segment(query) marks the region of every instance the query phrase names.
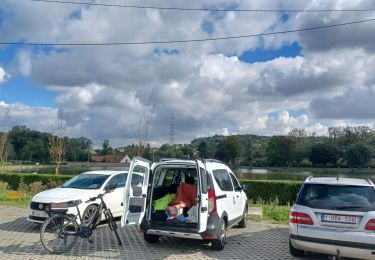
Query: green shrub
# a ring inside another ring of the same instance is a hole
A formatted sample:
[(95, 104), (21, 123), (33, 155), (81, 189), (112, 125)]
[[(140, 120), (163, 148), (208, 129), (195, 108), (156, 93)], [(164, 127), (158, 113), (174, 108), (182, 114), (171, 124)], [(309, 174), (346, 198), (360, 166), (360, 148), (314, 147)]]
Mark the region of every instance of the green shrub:
[(6, 191), (7, 190), (9, 185), (8, 184), (7, 182), (0, 181), (0, 191)]
[(8, 173), (4, 173), (0, 174), (0, 181), (7, 182), (9, 186), (8, 187), (9, 189), (14, 190), (18, 190), (20, 182), (23, 177), (23, 181), (28, 188), (31, 183), (36, 182), (41, 182), (43, 186), (50, 188), (57, 186), (73, 177), (74, 176), (58, 175), (36, 174), (28, 174)]
[(289, 219), (290, 210), (290, 206), (289, 205), (283, 206), (268, 205), (264, 205), (262, 206), (263, 214), (264, 218), (267, 219), (275, 221), (279, 223), (288, 223)]
[(25, 193), (29, 191), (29, 185), (25, 183), (24, 178), (25, 177), (21, 177), (20, 180), (17, 190), (21, 192)]
[(34, 182), (29, 185), (29, 189), (32, 194), (36, 194), (41, 192), (47, 189), (47, 187), (43, 185), (41, 181), (36, 181), (38, 182)]
[(303, 182), (301, 181), (295, 181), (273, 180), (239, 180), (243, 185), (247, 185), (249, 188), (246, 193), (249, 200), (255, 201), (259, 204), (273, 203), (277, 200), (278, 205), (282, 205), (293, 204), (296, 199), (298, 193)]

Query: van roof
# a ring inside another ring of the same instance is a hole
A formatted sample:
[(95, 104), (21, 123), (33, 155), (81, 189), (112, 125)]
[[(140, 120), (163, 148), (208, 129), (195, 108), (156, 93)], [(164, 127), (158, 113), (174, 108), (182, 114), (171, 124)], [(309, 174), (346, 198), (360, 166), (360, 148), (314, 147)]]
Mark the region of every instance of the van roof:
[[(195, 160), (191, 160), (173, 159), (164, 159), (160, 162), (156, 162), (155, 165), (176, 164), (187, 164), (191, 165), (196, 163)], [(214, 168), (219, 166), (221, 167), (225, 166), (227, 169), (228, 165), (227, 167), (223, 162), (216, 160), (212, 159), (208, 159), (203, 161), (208, 169)]]
[(367, 179), (351, 178), (331, 177), (308, 177), (305, 182), (306, 183), (319, 184), (341, 185), (349, 185), (368, 186), (374, 186), (374, 185), (371, 180)]

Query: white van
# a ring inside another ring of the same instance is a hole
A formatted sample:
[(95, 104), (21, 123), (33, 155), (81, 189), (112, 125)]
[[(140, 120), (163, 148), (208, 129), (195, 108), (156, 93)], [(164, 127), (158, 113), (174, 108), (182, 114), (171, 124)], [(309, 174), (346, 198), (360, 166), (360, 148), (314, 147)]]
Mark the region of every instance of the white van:
[[(227, 228), (237, 225), (242, 228), (246, 227), (247, 203), (246, 188), (240, 184), (229, 167), (217, 160), (207, 160), (203, 162), (199, 160), (182, 160), (172, 159), (152, 164), (148, 161), (139, 157), (133, 159), (130, 166), (123, 202), (125, 207), (121, 223), (125, 225), (139, 225), (146, 241), (150, 243), (156, 243), (160, 236), (165, 236), (206, 240), (211, 241), (212, 247), (217, 250), (222, 250), (225, 245)], [(133, 185), (131, 179), (134, 173), (144, 176), (143, 185)], [(155, 204), (164, 201), (169, 195), (176, 199), (169, 202), (168, 207), (160, 209), (160, 204)], [(178, 204), (172, 207), (181, 208), (174, 212), (170, 211), (170, 203)], [(193, 190), (197, 191), (193, 199), (189, 198)], [(182, 194), (186, 186), (192, 189)]]

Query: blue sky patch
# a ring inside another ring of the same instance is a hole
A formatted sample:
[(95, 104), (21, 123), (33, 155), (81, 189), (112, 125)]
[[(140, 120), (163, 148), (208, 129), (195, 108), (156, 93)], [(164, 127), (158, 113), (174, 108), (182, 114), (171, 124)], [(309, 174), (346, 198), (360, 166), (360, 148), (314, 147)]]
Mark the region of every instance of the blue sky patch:
[(55, 107), (54, 101), (53, 101), (56, 96), (54, 92), (48, 90), (43, 87), (35, 85), (30, 84), (23, 76), (18, 75), (13, 77), (12, 77), (6, 82), (0, 85), (0, 100), (5, 102), (9, 104), (16, 103), (21, 103), (30, 106), (51, 107)]
[[(237, 8), (239, 7), (237, 3), (230, 3), (232, 4), (227, 4), (211, 5), (207, 5), (202, 8), (212, 9), (216, 9), (231, 10), (239, 9)], [(224, 17), (228, 14), (227, 13), (226, 11), (220, 12), (221, 11), (215, 12), (217, 11), (212, 11), (208, 13), (210, 17), (216, 20), (220, 20), (225, 18)]]
[[(299, 109), (295, 110), (287, 110), (290, 116), (293, 117), (297, 117), (307, 114), (307, 111), (304, 109)], [(273, 112), (266, 114), (271, 118), (278, 118), (281, 111), (277, 111)]]
[(288, 14), (283, 14), (280, 16), (280, 20), (284, 23), (286, 23), (289, 19), (290, 18)]
[(152, 54), (157, 56), (166, 55), (179, 55), (180, 51), (177, 49), (171, 48), (173, 49), (161, 49), (157, 48), (155, 49), (154, 49)]
[(207, 32), (208, 35), (212, 35), (212, 34), (214, 31), (214, 24), (211, 20), (205, 19), (207, 20), (204, 20), (201, 26), (202, 30), (206, 32)]
[(239, 57), (240, 61), (248, 63), (263, 62), (269, 61), (280, 57), (292, 57), (303, 56), (302, 53), (302, 48), (297, 42), (293, 42), (291, 45), (287, 45), (282, 47), (282, 48), (276, 50), (272, 50), (264, 49), (260, 48), (255, 50), (249, 50), (245, 52)]
[(2, 48), (0, 48), (0, 66), (3, 65), (6, 67), (10, 66), (17, 52), (18, 51), (23, 48), (21, 46), (13, 45), (9, 45)]
[(82, 13), (80, 8), (79, 10), (77, 10), (71, 13), (68, 18), (70, 20), (74, 20), (72, 19), (76, 20), (80, 20), (82, 17)]

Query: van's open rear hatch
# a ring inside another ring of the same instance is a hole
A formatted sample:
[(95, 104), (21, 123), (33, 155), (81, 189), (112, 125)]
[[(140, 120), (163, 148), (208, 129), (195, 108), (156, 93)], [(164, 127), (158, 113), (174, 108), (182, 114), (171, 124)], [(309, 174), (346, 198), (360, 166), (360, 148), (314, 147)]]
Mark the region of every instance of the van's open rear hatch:
[[(161, 200), (166, 197), (172, 195), (176, 198), (178, 188), (180, 184), (187, 183), (193, 179), (193, 185), (198, 186), (198, 176), (197, 169), (195, 164), (185, 164), (165, 165), (165, 164), (155, 168), (152, 182), (153, 182), (151, 194), (151, 201), (147, 218), (152, 228), (180, 232), (196, 232), (198, 229), (198, 221), (188, 221), (190, 220), (180, 221), (177, 217), (179, 216), (171, 217), (167, 212), (169, 207), (171, 207), (170, 202), (173, 200), (160, 204), (164, 206), (156, 206), (156, 201)], [(192, 199), (195, 203), (197, 194), (197, 187)], [(185, 206), (184, 216), (188, 216), (186, 213), (189, 208)]]

